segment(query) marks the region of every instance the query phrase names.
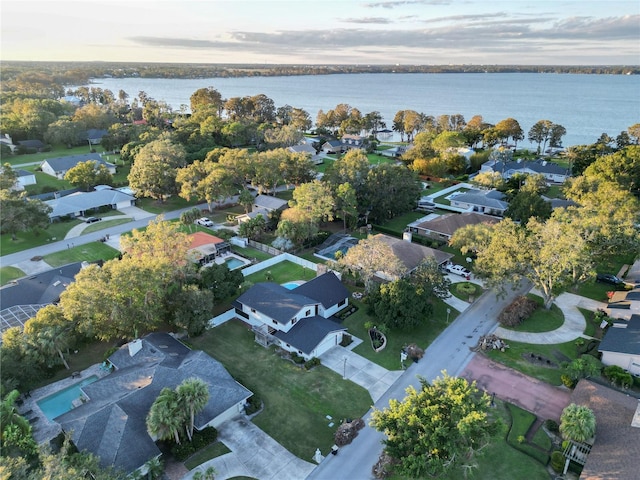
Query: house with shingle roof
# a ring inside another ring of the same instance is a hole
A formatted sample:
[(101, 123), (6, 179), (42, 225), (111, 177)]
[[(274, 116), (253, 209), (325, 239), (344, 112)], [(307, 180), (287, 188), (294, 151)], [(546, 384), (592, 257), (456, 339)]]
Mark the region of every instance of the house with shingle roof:
[(90, 129), (85, 132), (85, 137), (87, 141), (88, 141), (90, 145), (99, 145), (103, 137), (107, 135), (108, 131), (104, 129)]
[(239, 297), (234, 303), (238, 318), (253, 326), (256, 333), (262, 336), (265, 345), (275, 344), (288, 351), (298, 354), (307, 360), (320, 355), (342, 341), (342, 336), (346, 329), (334, 315), (348, 306), (349, 291), (343, 285), (334, 272), (327, 272), (291, 290), (283, 286), (271, 282), (257, 283)]
[(640, 376), (640, 314), (632, 314), (629, 320), (619, 319), (614, 320), (612, 325), (608, 328), (603, 338), (598, 347), (598, 351), (602, 353), (602, 363), (605, 365), (616, 365), (636, 376)]
[(236, 222), (241, 223), (246, 222), (262, 214), (265, 220), (269, 220), (269, 213), (277, 211), (282, 211), (288, 207), (288, 201), (269, 195), (260, 194), (255, 197), (252, 207), (252, 211), (246, 214), (243, 214), (236, 217)]
[(497, 190), (485, 190), (471, 189), (456, 196), (452, 196), (450, 202), (452, 206), (468, 211), (483, 213), (489, 215), (502, 216), (509, 205), (505, 199), (505, 195)]
[(36, 139), (31, 139), (27, 140), (18, 141), (17, 144), (18, 149), (21, 149), (27, 151), (41, 152), (47, 145), (41, 141)]
[(583, 467), (580, 479), (585, 480), (617, 480), (638, 478), (638, 458), (640, 458), (640, 402), (634, 397), (583, 378), (577, 384), (571, 396), (571, 402), (576, 404), (585, 406), (592, 410), (596, 419), (596, 430), (595, 441), (591, 447)]
[(78, 165), (78, 163), (92, 160), (96, 162), (96, 165), (104, 165), (112, 175), (116, 173), (116, 166), (103, 160), (100, 154), (96, 153), (86, 153), (88, 154), (83, 154), (60, 157), (53, 158), (44, 160), (41, 165), (41, 168), (43, 172), (60, 179), (63, 179), (68, 170)]
[(82, 216), (87, 212), (103, 207), (109, 207), (116, 210), (134, 205), (136, 200), (134, 196), (130, 195), (119, 190), (109, 188), (90, 192), (78, 192), (62, 197), (52, 199), (44, 202), (52, 208), (49, 216), (51, 220), (66, 216), (71, 216), (73, 217)]
[(413, 223), (408, 226), (410, 232), (414, 233), (437, 240), (448, 242), (454, 233), (459, 229), (469, 225), (488, 224), (493, 224), (497, 223), (501, 220), (495, 217), (474, 212), (465, 212), (463, 213), (452, 213), (438, 216), (434, 218)]
[(359, 149), (363, 148), (364, 144), (365, 138), (358, 135), (346, 134), (341, 137), (341, 143), (343, 150), (355, 149)]
[(567, 167), (563, 167), (557, 164), (543, 160), (529, 161), (519, 159), (515, 161), (505, 162), (497, 160), (491, 160), (485, 163), (481, 166), (480, 173), (489, 172), (499, 172), (505, 180), (506, 180), (517, 174), (533, 175), (534, 174), (543, 174), (548, 183), (564, 183), (570, 176), (570, 172)]
[(201, 430), (209, 426), (217, 427), (225, 421), (241, 413), (247, 400), (253, 393), (236, 381), (219, 362), (203, 352), (191, 350), (168, 333), (153, 333), (123, 346), (109, 357), (108, 361), (114, 368), (113, 372), (82, 388), (85, 401), (75, 408), (55, 419), (65, 432), (70, 432), (73, 443), (81, 451), (85, 450), (99, 456), (101, 466), (112, 466), (129, 474), (139, 469), (149, 460), (161, 455), (160, 450), (147, 430), (146, 419), (151, 406), (163, 388), (174, 389), (185, 380), (192, 378), (200, 379), (208, 385), (209, 400), (202, 411), (195, 416), (195, 429)]
[(309, 156), (312, 162), (316, 165), (323, 164), (324, 160), (323, 156), (319, 155), (318, 154), (313, 146), (307, 143), (303, 143), (288, 147), (288, 150), (293, 153), (303, 153)]
[(343, 146), (341, 141), (337, 140), (328, 140), (322, 144), (322, 151), (328, 154), (337, 154), (342, 153), (343, 149)]

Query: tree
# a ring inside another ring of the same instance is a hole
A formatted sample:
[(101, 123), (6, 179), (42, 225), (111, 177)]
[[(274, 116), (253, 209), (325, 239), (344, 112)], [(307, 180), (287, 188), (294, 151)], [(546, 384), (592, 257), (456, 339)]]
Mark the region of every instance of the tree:
[(254, 217), (240, 224), (238, 232), (240, 236), (254, 240), (259, 240), (264, 233), (266, 232), (267, 224), (266, 220), (262, 214), (259, 214)]
[(195, 91), (190, 98), (190, 106), (192, 113), (196, 113), (202, 108), (215, 112), (219, 117), (224, 105), (224, 102), (220, 93), (212, 86), (211, 87), (201, 88)]
[(390, 219), (398, 215), (412, 211), (416, 206), (422, 190), (421, 184), (416, 173), (401, 165), (380, 164), (374, 168), (370, 168), (367, 173), (365, 187), (362, 199), (358, 198), (358, 205), (369, 206), (371, 218), (381, 221)]
[(60, 117), (57, 121), (53, 122), (48, 127), (44, 137), (47, 142), (53, 144), (60, 144), (70, 146), (78, 145), (82, 142), (87, 142), (82, 137), (85, 133), (87, 129), (85, 125), (79, 122), (72, 121), (69, 117)]
[(4, 456), (21, 456), (32, 457), (37, 451), (37, 445), (32, 435), (32, 429), (27, 419), (20, 415), (16, 406), (16, 402), (20, 395), (19, 390), (14, 390), (7, 393), (0, 404), (0, 450), (1, 448)]
[(152, 405), (146, 419), (147, 429), (151, 435), (160, 440), (168, 440), (173, 439), (177, 444), (181, 444), (179, 432), (185, 424), (186, 412), (182, 409), (179, 401), (177, 392), (165, 386), (160, 392), (158, 396)]
[(628, 191), (638, 197), (640, 197), (640, 145), (630, 145), (615, 153), (600, 157), (585, 169), (583, 175), (588, 179), (592, 179), (604, 182), (610, 182), (618, 184), (620, 188)]
[[(537, 143), (537, 150), (538, 154), (545, 151), (547, 143), (551, 137), (551, 133), (553, 124), (550, 120), (540, 120), (531, 127), (528, 133), (528, 140), (533, 143)], [(543, 143), (543, 147), (541, 149), (540, 144)]]
[(479, 223), (481, 224), (469, 225), (457, 229), (451, 237), (448, 245), (459, 250), (464, 255), (471, 254), (476, 255), (478, 251), (482, 250), (488, 247), (491, 241), (493, 224), (488, 223)]
[(130, 186), (138, 195), (150, 197), (163, 202), (166, 197), (178, 193), (178, 189), (176, 180), (177, 170), (185, 165), (185, 152), (182, 146), (175, 145), (167, 138), (153, 141), (142, 148), (135, 157), (135, 161), (128, 176)]
[(183, 286), (179, 293), (173, 297), (174, 312), (173, 317), (173, 324), (179, 328), (185, 329), (190, 337), (201, 335), (206, 329), (212, 316), (214, 304), (214, 298), (210, 291), (201, 290), (195, 285), (189, 284)]
[(189, 227), (189, 232), (191, 232), (195, 221), (201, 216), (201, 211), (196, 207), (185, 211), (181, 213), (180, 218), (180, 222), (184, 225)]
[(64, 179), (73, 185), (85, 191), (89, 191), (97, 185), (111, 185), (113, 182), (113, 177), (106, 166), (94, 160), (89, 160), (84, 162), (80, 162), (75, 166), (68, 170), (64, 177)]
[(195, 415), (204, 409), (209, 400), (209, 392), (207, 384), (203, 381), (197, 378), (190, 378), (185, 380), (176, 388), (177, 398), (181, 408), (185, 409), (188, 413), (189, 417), (189, 422), (187, 428), (187, 434), (190, 441), (191, 441), (193, 434)]
[(198, 282), (199, 287), (203, 290), (207, 290), (210, 294), (214, 303), (219, 303), (237, 293), (240, 286), (244, 280), (244, 276), (239, 269), (231, 270), (225, 265), (221, 264), (213, 264), (203, 268), (199, 271)]
[(585, 406), (572, 403), (563, 410), (561, 415), (559, 428), (562, 435), (565, 439), (584, 443), (593, 438), (596, 432), (596, 419), (592, 410)]
[(517, 142), (524, 139), (524, 134), (522, 129), (516, 119), (508, 118), (497, 123), (494, 128), (498, 138), (504, 143), (510, 138), (514, 141), (514, 144), (517, 148)]
[(24, 326), (24, 330), (28, 343), (37, 351), (41, 353), (45, 360), (49, 363), (57, 357), (67, 370), (70, 368), (62, 352), (63, 351), (73, 346), (75, 340), (74, 335), (74, 325), (64, 318), (62, 310), (57, 305), (48, 305), (36, 312), (36, 316), (28, 320)]
[(301, 185), (293, 191), (293, 199), (289, 202), (291, 207), (305, 212), (310, 221), (317, 223), (325, 221), (330, 221), (333, 219), (334, 201), (330, 187), (326, 183), (316, 180)]
[(526, 223), (530, 218), (534, 217), (540, 220), (545, 220), (550, 218), (552, 210), (551, 203), (543, 199), (539, 194), (530, 191), (520, 190), (511, 201), (508, 208), (504, 213), (504, 216), (519, 222)]
[(318, 232), (318, 225), (304, 210), (297, 208), (290, 208), (283, 211), (277, 226), (276, 235), (289, 240), (296, 245), (302, 245), (308, 240), (315, 236)]
[(369, 292), (367, 299), (367, 306), (368, 312), (389, 329), (396, 329), (407, 330), (422, 324), (434, 311), (429, 299), (428, 291), (406, 279), (399, 279), (394, 281), (383, 284)]
[(336, 207), (341, 213), (344, 229), (347, 230), (347, 218), (357, 218), (358, 211), (357, 208), (358, 207), (355, 189), (347, 182), (342, 184), (338, 185), (335, 195), (336, 203)]
[(228, 197), (235, 193), (236, 189), (232, 182), (232, 178), (227, 169), (218, 163), (206, 160), (202, 161), (197, 160), (189, 165), (178, 169), (176, 175), (176, 182), (180, 187), (179, 196), (189, 201), (193, 199), (202, 200), (206, 201), (209, 212), (213, 211), (213, 203)]
[(385, 452), (395, 461), (394, 466), (395, 473), (408, 478), (440, 477), (470, 461), (475, 453), (487, 443), (494, 430), (494, 425), (490, 420), (488, 414), (490, 399), (487, 394), (481, 394), (474, 382), (470, 384), (463, 378), (450, 377), (443, 371), (443, 376), (436, 378), (431, 386), (424, 378), (420, 378), (421, 387), (417, 391), (412, 385), (406, 390), (407, 396), (401, 401), (391, 399), (388, 406), (382, 410), (373, 409), (371, 424), (377, 430), (385, 433)]
[(52, 210), (50, 206), (39, 200), (26, 198), (26, 192), (20, 192), (9, 189), (0, 189), (0, 230), (2, 234), (10, 234), (13, 241), (17, 239), (17, 233), (33, 230), (37, 233), (37, 229), (45, 228), (50, 224), (49, 214)]
[(370, 236), (366, 239), (360, 240), (357, 245), (351, 247), (343, 257), (337, 261), (353, 273), (361, 277), (365, 285), (366, 291), (371, 291), (373, 277), (379, 272), (386, 277), (391, 279), (400, 276), (406, 269), (402, 263), (398, 260), (390, 246), (377, 236)]
[(252, 192), (248, 188), (243, 188), (240, 192), (238, 198), (238, 202), (244, 209), (245, 213), (248, 213), (251, 209), (255, 198)]
[(429, 296), (433, 296), (440, 299), (445, 299), (451, 296), (450, 291), (451, 281), (441, 273), (439, 266), (433, 258), (427, 258), (424, 262), (413, 271), (410, 277), (410, 281), (414, 284), (414, 288), (419, 289), (423, 289)]

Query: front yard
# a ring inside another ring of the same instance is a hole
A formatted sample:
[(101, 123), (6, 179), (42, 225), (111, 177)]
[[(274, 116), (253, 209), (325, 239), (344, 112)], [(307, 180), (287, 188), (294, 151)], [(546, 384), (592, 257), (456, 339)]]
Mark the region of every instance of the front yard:
[(58, 267), (72, 263), (85, 261), (90, 262), (101, 260), (107, 261), (118, 257), (121, 252), (101, 242), (90, 243), (49, 254), (43, 257), (44, 261), (53, 267)]
[(299, 458), (309, 461), (317, 448), (327, 452), (334, 442), (333, 437), (341, 419), (362, 417), (370, 408), (372, 401), (367, 391), (322, 366), (307, 371), (278, 356), (273, 349), (267, 349), (254, 343), (254, 334), (241, 322), (233, 321), (207, 331), (204, 335), (190, 340), (191, 347), (204, 351), (221, 362), (234, 377), (238, 381), (259, 396), (264, 403), (264, 410), (254, 418), (253, 422)]

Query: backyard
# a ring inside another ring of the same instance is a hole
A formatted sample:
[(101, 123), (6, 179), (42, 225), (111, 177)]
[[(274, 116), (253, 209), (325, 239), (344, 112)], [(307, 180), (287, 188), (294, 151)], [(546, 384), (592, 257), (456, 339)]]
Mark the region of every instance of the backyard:
[(334, 442), (333, 436), (342, 418), (358, 418), (367, 412), (372, 402), (367, 391), (322, 366), (307, 370), (279, 357), (274, 348), (267, 349), (256, 344), (253, 333), (241, 322), (233, 321), (211, 330), (189, 342), (194, 348), (203, 350), (221, 362), (237, 381), (258, 395), (264, 403), (264, 410), (254, 418), (253, 422), (295, 455), (306, 460), (310, 459), (317, 447), (326, 452)]

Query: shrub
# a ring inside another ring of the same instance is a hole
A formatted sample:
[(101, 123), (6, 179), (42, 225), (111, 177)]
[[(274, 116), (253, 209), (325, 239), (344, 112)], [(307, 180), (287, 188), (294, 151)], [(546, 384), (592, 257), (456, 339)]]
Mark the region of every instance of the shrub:
[(172, 453), (177, 460), (181, 462), (185, 460), (199, 450), (216, 441), (218, 432), (214, 427), (207, 427), (201, 431), (194, 431), (193, 437), (191, 442), (186, 441), (181, 444), (174, 445), (172, 449)]
[(351, 335), (347, 334), (343, 334), (340, 344), (342, 347), (346, 347), (352, 343), (353, 341), (353, 339)]
[(476, 290), (475, 285), (472, 284), (468, 282), (463, 282), (456, 284), (456, 290), (459, 294), (466, 295), (474, 295)]
[(106, 351), (103, 358), (105, 361), (108, 360), (109, 357), (118, 350), (118, 348), (117, 346), (113, 346)]
[(564, 386), (573, 389), (575, 385), (575, 381), (569, 376), (565, 374), (562, 374), (561, 376), (561, 380)]
[(617, 385), (623, 388), (629, 388), (634, 382), (632, 375), (620, 367), (616, 365), (604, 367), (603, 374), (613, 385)]
[(51, 185), (44, 185), (40, 190), (42, 194), (46, 193), (50, 193), (55, 192), (58, 190), (57, 188)]
[(247, 415), (251, 415), (259, 411), (262, 407), (262, 401), (259, 395), (255, 394), (249, 398), (245, 407), (245, 412)]
[(537, 302), (524, 296), (521, 296), (516, 299), (500, 313), (498, 320), (501, 325), (512, 327), (517, 326), (530, 316), (538, 307)]
[(301, 364), (305, 362), (304, 358), (294, 352), (291, 352), (290, 356), (294, 363), (299, 364)]
[(304, 366), (306, 370), (310, 370), (312, 368), (321, 364), (321, 360), (316, 357), (314, 357), (304, 363)]
[(555, 433), (559, 433), (559, 426), (557, 422), (553, 420), (549, 419), (546, 419), (544, 423), (545, 428), (550, 432)]
[(551, 455), (551, 465), (553, 469), (556, 473), (560, 473), (563, 471), (565, 462), (565, 458), (562, 452), (560, 451), (554, 451)]
[(358, 431), (364, 427), (364, 421), (360, 418), (349, 422), (342, 423), (338, 428), (334, 436), (334, 444), (340, 447), (351, 443), (356, 436), (358, 435)]

